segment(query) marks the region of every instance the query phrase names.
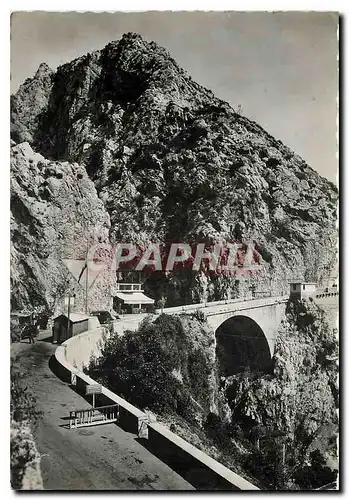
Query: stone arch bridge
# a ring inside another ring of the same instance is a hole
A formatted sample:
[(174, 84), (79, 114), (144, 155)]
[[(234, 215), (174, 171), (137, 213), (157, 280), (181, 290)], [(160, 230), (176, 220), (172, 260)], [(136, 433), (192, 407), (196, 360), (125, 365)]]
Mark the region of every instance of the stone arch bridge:
[(215, 333), (216, 343), (216, 353), (221, 375), (228, 376), (241, 371), (248, 367), (253, 371), (267, 371), (271, 370), (277, 332), (282, 320), (284, 319), (289, 295), (248, 300), (237, 299), (170, 308), (162, 309), (166, 314), (181, 313), (191, 313), (198, 309), (204, 312), (208, 323)]
[(271, 370), (274, 351), (277, 334), (281, 322), (285, 317), (286, 307), (289, 297), (281, 296), (237, 302), (218, 307), (208, 305), (204, 310), (208, 323), (215, 333), (216, 343), (216, 353), (220, 371), (222, 375), (228, 376), (241, 371), (248, 367), (253, 371), (257, 370), (267, 372)]
[[(201, 311), (205, 314), (207, 321), (215, 333), (216, 347), (216, 353), (220, 374), (226, 376), (240, 372), (249, 367), (253, 371), (260, 371), (267, 372), (272, 370), (272, 362), (278, 330), (282, 321), (285, 317), (287, 303), (290, 295), (283, 295), (256, 299), (235, 299), (166, 308), (156, 310), (157, 313), (163, 312), (167, 314), (190, 313)], [(331, 326), (335, 326), (337, 321), (339, 292), (335, 293), (316, 295), (314, 301), (325, 310), (329, 309), (332, 314)], [(139, 323), (141, 318), (136, 319)]]

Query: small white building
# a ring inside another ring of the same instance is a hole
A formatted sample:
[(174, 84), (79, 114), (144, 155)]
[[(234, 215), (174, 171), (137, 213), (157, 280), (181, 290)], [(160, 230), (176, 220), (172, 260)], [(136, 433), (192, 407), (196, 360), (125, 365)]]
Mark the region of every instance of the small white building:
[(291, 282), (290, 285), (290, 298), (293, 299), (300, 299), (312, 297), (316, 295), (317, 289), (317, 283), (295, 282)]
[(74, 336), (89, 330), (93, 330), (101, 326), (98, 319), (96, 316), (90, 316), (80, 313), (69, 313), (69, 320), (67, 314), (62, 314), (54, 318), (53, 335), (53, 343), (62, 342)]
[(331, 277), (330, 277), (325, 280), (323, 280), (321, 290), (324, 293), (333, 293), (339, 291), (338, 286), (338, 278), (337, 276), (333, 276)]

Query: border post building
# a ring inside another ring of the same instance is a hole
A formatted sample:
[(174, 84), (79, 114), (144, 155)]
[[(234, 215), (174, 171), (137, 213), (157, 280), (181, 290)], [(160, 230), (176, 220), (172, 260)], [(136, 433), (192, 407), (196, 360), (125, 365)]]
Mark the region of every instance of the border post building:
[(132, 314), (153, 312), (154, 308), (154, 300), (144, 294), (141, 283), (130, 283), (118, 282), (113, 290), (111, 294), (113, 298), (113, 309), (120, 314)]
[(290, 285), (290, 299), (304, 299), (315, 296), (317, 291), (317, 283), (310, 283), (304, 282), (298, 281), (300, 282), (291, 282)]

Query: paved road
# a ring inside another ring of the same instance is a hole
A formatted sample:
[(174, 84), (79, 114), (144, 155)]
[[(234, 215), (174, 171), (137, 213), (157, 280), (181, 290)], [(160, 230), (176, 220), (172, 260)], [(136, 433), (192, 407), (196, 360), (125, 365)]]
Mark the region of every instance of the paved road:
[(90, 407), (87, 402), (53, 374), (49, 367), (48, 360), (56, 347), (43, 339), (48, 333), (40, 333), (39, 340), (32, 346), (26, 340), (11, 346), (11, 355), (20, 359), (21, 366), (29, 372), (28, 386), (38, 399), (38, 403), (45, 414), (34, 434), (38, 449), (42, 456), (41, 465), (44, 487), (47, 490), (194, 490), (193, 486), (153, 455), (136, 440), (136, 436), (124, 431), (114, 424), (109, 424), (72, 430), (66, 428), (66, 418), (71, 409), (81, 409)]

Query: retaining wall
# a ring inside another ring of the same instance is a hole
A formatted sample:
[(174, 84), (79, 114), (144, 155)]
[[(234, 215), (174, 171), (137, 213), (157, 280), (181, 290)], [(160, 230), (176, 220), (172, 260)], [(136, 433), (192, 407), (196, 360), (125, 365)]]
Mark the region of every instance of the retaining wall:
[(101, 355), (101, 351), (107, 332), (104, 328), (100, 327), (90, 331), (83, 332), (68, 339), (60, 345), (65, 349), (65, 355), (67, 362), (80, 370), (86, 365), (88, 366), (92, 355), (98, 357)]
[(197, 489), (204, 490), (258, 490), (258, 488), (249, 482), (186, 441), (173, 433), (169, 429), (158, 423), (148, 423), (148, 440), (151, 449), (159, 450), (158, 454), (161, 458), (170, 463), (175, 467), (188, 482), (195, 485)]
[[(97, 405), (119, 404), (119, 419), (118, 424), (127, 431), (139, 435), (145, 424), (147, 428), (146, 434), (148, 446), (154, 454), (165, 460), (173, 467), (186, 479), (198, 489), (205, 490), (258, 490), (258, 488), (186, 441), (173, 433), (163, 425), (156, 422), (149, 423), (148, 415), (102, 385), (102, 393), (95, 396)], [(55, 371), (67, 382), (75, 386), (77, 391), (85, 394), (86, 386), (96, 384), (94, 380), (85, 374), (77, 367), (89, 364), (91, 353), (95, 355), (100, 351), (103, 340), (103, 328), (83, 333), (69, 339), (57, 348), (54, 355)], [(73, 361), (78, 366), (73, 366)]]

